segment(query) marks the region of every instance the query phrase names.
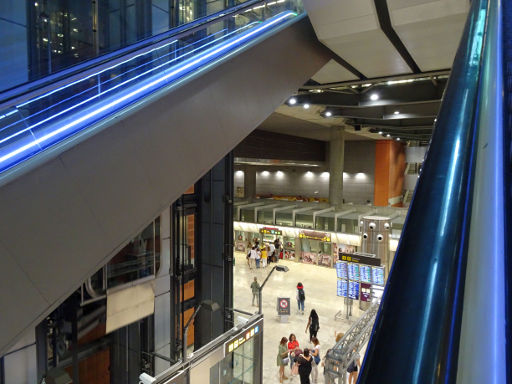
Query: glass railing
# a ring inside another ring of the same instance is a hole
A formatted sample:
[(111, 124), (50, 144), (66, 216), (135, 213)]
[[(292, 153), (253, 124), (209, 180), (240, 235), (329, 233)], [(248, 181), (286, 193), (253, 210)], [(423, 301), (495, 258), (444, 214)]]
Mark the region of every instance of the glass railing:
[(278, 0), (272, 1), (246, 2), (232, 13), (220, 14), (188, 29), (171, 36), (159, 42), (67, 79), (59, 83), (31, 93), (12, 105), (3, 103), (4, 108), (0, 113), (0, 173), (73, 135), (87, 127), (161, 89), (170, 85), (197, 70), (212, 65), (225, 55), (232, 54), (251, 41), (297, 18), (303, 11), (300, 0)]

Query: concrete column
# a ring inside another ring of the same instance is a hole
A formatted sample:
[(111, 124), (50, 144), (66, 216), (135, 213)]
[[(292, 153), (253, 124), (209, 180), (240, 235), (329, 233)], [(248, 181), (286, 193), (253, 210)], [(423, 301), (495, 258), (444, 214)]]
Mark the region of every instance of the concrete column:
[(344, 136), (344, 127), (332, 127), (331, 132), (329, 146), (329, 169), (330, 173), (329, 190), (329, 200), (330, 204), (340, 208), (343, 203), (343, 181), (344, 159), (344, 147), (345, 143)]
[(255, 199), (256, 195), (256, 167), (252, 166), (247, 166), (244, 171), (244, 198), (247, 199)]
[[(154, 323), (154, 335), (155, 353), (170, 358), (170, 342), (171, 338), (170, 329), (171, 320), (170, 305), (171, 298), (170, 293), (170, 278), (169, 273), (171, 258), (171, 245), (170, 241), (171, 233), (170, 225), (171, 221), (171, 217), (170, 208), (166, 208), (160, 215), (160, 266), (155, 279), (155, 300)], [(162, 358), (155, 357), (155, 375), (170, 367), (170, 363)]]

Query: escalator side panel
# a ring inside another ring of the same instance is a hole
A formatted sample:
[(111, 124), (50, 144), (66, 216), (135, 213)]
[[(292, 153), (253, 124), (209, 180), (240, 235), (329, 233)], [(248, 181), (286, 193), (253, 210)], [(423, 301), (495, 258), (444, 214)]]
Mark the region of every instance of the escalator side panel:
[[(0, 189), (0, 269), (10, 274), (8, 281), (28, 280), (31, 284), (20, 284), (15, 292), (10, 292), (10, 285), (4, 286), (0, 298), (1, 327), (0, 334), (0, 356), (26, 330), (34, 326), (57, 306), (133, 237), (244, 138), (292, 93), (329, 60), (328, 52), (316, 39), (309, 20), (303, 19), (255, 45), (173, 91), (144, 101), (142, 105), (100, 124), (109, 126), (66, 150), (44, 164), (14, 179)], [(11, 268), (13, 259), (17, 263), (18, 269)]]

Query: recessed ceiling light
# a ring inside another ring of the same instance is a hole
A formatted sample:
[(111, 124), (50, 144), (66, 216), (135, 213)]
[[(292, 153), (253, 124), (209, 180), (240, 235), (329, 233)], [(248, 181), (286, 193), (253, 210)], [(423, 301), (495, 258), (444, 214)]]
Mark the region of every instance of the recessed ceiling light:
[(326, 117), (331, 117), (332, 116), (332, 112), (328, 111), (326, 111), (325, 114)]
[(297, 103), (297, 99), (295, 97), (291, 97), (293, 98), (290, 98), (288, 102), (290, 106), (291, 105), (295, 105)]
[(303, 105), (304, 110), (305, 109), (309, 109), (310, 108), (310, 104), (306, 103)]
[(387, 133), (386, 137), (390, 137), (392, 135), (388, 134)]
[(395, 116), (396, 115), (400, 114), (400, 112), (398, 111), (394, 111)]
[(435, 117), (434, 122), (437, 122), (437, 118), (436, 119)]
[(381, 131), (379, 131), (378, 134), (381, 135), (384, 133)]
[(267, 177), (270, 175), (269, 171), (263, 171), (261, 174), (262, 176)]
[(379, 95), (376, 93), (374, 93), (370, 95), (370, 100), (375, 101), (379, 99)]
[(398, 137), (395, 139), (398, 141), (400, 141), (400, 138)]

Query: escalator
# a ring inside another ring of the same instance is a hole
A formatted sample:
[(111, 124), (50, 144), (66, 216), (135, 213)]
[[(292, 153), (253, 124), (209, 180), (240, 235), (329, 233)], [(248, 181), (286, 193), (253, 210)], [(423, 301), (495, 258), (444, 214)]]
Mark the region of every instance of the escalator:
[(510, 2), (490, 0), (473, 1), (463, 37), (457, 54), (427, 155), (413, 198), (367, 350), (358, 383), (508, 383), (512, 382), (511, 325), (511, 221), (511, 143), (510, 96), (512, 91), (511, 38), (512, 11)]
[(50, 80), (39, 79), (36, 86), (27, 84), (6, 93), (0, 104), (0, 211), (2, 215), (0, 234), (0, 268), (4, 273), (0, 283), (0, 355), (26, 331), (30, 330), (162, 211), (242, 140), (296, 89), (306, 81), (329, 60), (329, 53), (318, 42), (299, 2), (289, 0), (267, 1), (254, 0), (242, 3), (123, 50), (100, 58), (91, 65), (84, 64), (53, 75)]

